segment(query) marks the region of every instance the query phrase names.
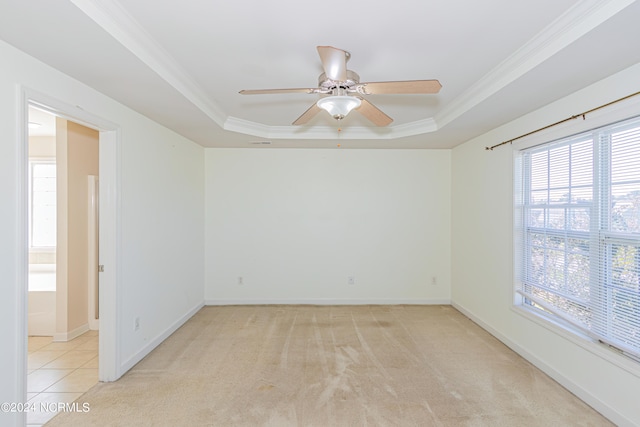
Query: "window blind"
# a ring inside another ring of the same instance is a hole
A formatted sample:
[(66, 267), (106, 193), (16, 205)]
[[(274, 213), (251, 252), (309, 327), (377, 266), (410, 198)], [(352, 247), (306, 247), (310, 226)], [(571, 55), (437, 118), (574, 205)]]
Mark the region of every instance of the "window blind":
[(29, 192), (29, 239), (31, 248), (47, 248), (56, 246), (56, 229), (57, 225), (56, 200), (56, 164), (52, 161), (30, 161)]
[(522, 206), (516, 206), (517, 221), (521, 224), (517, 252), (520, 257), (516, 292), (523, 296), (522, 304), (541, 314), (567, 322), (592, 337), (616, 347), (632, 356), (640, 357), (640, 118), (635, 118), (523, 151), (519, 160), (521, 171), (518, 175), (516, 185), (520, 192), (516, 199)]

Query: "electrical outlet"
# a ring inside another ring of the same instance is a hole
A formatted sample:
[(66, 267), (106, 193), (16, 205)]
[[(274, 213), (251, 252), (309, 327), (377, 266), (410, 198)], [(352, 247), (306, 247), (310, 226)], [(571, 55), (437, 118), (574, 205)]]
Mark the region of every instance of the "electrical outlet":
[(347, 279), (347, 284), (351, 285), (355, 285), (355, 276), (348, 276)]
[(432, 276), (431, 281), (431, 285), (436, 286), (437, 284), (437, 278), (436, 276)]
[(140, 318), (138, 317), (137, 316), (134, 320), (134, 331), (138, 331), (140, 328)]
[(238, 276), (237, 280), (237, 284), (239, 285), (243, 285), (244, 283), (243, 277), (242, 276)]

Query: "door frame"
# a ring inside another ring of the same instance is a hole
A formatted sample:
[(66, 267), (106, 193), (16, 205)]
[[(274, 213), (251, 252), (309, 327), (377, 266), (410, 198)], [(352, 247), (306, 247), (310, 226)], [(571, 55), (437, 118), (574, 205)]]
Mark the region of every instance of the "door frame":
[(99, 330), (99, 315), (99, 300), (98, 289), (99, 282), (98, 278), (99, 274), (99, 248), (97, 247), (99, 228), (97, 221), (99, 220), (99, 193), (98, 189), (99, 183), (99, 175), (88, 175), (87, 180), (88, 187), (87, 189), (88, 237), (88, 276), (87, 280), (88, 288), (88, 325), (90, 330)]
[(28, 318), (28, 190), (28, 106), (32, 105), (56, 115), (95, 130), (99, 131), (99, 165), (101, 186), (99, 196), (99, 264), (104, 265), (104, 272), (100, 272), (99, 305), (101, 316), (99, 339), (99, 380), (104, 382), (115, 381), (122, 375), (117, 332), (121, 317), (119, 299), (121, 239), (120, 212), (120, 160), (121, 132), (119, 126), (105, 119), (87, 112), (79, 106), (73, 106), (27, 87), (19, 87), (18, 126), (18, 151), (19, 196), (18, 216), (19, 234), (17, 253), (20, 254), (18, 270), (18, 324), (20, 330), (18, 348), (20, 362), (18, 368), (23, 374), (23, 380), (19, 390), (26, 399), (26, 389), (28, 342), (27, 322)]

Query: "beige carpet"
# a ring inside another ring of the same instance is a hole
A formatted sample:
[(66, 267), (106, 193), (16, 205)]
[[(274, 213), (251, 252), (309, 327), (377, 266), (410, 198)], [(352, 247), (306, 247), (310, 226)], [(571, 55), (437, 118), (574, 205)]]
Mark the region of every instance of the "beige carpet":
[(46, 426), (404, 426), (599, 426), (612, 425), (603, 417), (450, 306), (228, 306), (224, 307), (206, 307), (117, 382), (99, 384), (78, 400), (91, 404), (89, 413), (61, 413)]

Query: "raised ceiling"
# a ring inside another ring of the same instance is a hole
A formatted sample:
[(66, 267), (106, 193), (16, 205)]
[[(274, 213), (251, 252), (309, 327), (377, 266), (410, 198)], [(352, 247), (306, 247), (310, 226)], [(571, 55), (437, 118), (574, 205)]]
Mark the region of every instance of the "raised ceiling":
[[(400, 0), (390, 3), (355, 0), (311, 2), (296, 0), (257, 1), (145, 0), (52, 0), (44, 1), (0, 0), (0, 38), (33, 56), (206, 147), (335, 147), (337, 142), (346, 147), (397, 148), (450, 148), (640, 61), (640, 3), (633, 0), (543, 0), (535, 2), (448, 0)], [(318, 99), (318, 95), (298, 94), (243, 96), (237, 93), (242, 89), (315, 87), (322, 68), (316, 49), (317, 45), (331, 45), (351, 52), (348, 68), (357, 72), (363, 81), (438, 79), (444, 86), (438, 95), (372, 95), (368, 99), (395, 120), (387, 128), (377, 128), (355, 112), (339, 123), (323, 112), (304, 126), (291, 126), (292, 122)]]

